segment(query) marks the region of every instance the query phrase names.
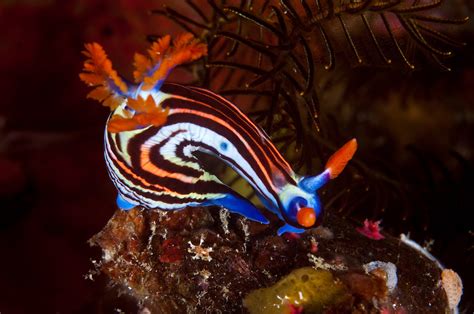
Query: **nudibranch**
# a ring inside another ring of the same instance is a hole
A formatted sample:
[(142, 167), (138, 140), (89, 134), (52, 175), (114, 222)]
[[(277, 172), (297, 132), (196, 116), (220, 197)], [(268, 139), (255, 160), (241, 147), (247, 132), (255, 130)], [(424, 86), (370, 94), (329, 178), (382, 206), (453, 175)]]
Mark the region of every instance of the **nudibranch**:
[(167, 35), (152, 43), (147, 55), (134, 54), (134, 83), (128, 82), (116, 72), (102, 47), (96, 43), (86, 44), (84, 70), (80, 75), (81, 80), (94, 88), (87, 96), (101, 102), (111, 109), (105, 132), (105, 159), (109, 175), (118, 191), (117, 204), (124, 211), (138, 206), (148, 209), (177, 210), (190, 206), (222, 206), (249, 219), (265, 224), (269, 223), (268, 219), (249, 201), (220, 181), (217, 176), (203, 169), (195, 152), (201, 152), (213, 155), (229, 165), (253, 187), (265, 207), (279, 217), (285, 223), (278, 231), (279, 236), (286, 231), (300, 233), (319, 224), (322, 217), (322, 208), (316, 191), (331, 179), (339, 175), (355, 152), (357, 145), (356, 139), (350, 140), (329, 159), (323, 172), (316, 176), (298, 177), (272, 143), (267, 135), (233, 104), (224, 98), (208, 90), (164, 82), (170, 71), (178, 65), (196, 60), (207, 54), (207, 46), (189, 34), (183, 34), (173, 40)]

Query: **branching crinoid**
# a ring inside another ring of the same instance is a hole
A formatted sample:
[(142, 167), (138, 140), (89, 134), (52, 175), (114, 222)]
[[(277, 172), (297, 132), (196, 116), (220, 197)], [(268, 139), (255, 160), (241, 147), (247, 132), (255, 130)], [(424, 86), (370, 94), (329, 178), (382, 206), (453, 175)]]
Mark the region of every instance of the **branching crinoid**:
[[(298, 171), (305, 173), (316, 173), (327, 158), (350, 134), (342, 135), (337, 129), (337, 122), (326, 114), (317, 97), (325, 92), (317, 89), (319, 80), (336, 67), (373, 66), (384, 68), (398, 68), (402, 71), (411, 71), (428, 61), (447, 71), (444, 60), (451, 55), (452, 49), (465, 45), (449, 35), (453, 26), (464, 23), (467, 18), (448, 18), (441, 0), (381, 0), (342, 1), (324, 0), (273, 0), (251, 1), (185, 0), (180, 9), (167, 6), (151, 11), (177, 23), (180, 27), (207, 42), (209, 49), (208, 57), (192, 69), (199, 79), (192, 84), (200, 84), (230, 98), (262, 126)], [(326, 194), (327, 207), (345, 208), (346, 212), (367, 202), (366, 197), (370, 198), (379, 214), (386, 208), (385, 203), (407, 197), (401, 178), (387, 166), (387, 171), (378, 170), (356, 159), (352, 168), (352, 176), (344, 175), (347, 181), (346, 189), (335, 191), (328, 190)], [(346, 197), (346, 190), (352, 191), (358, 200)]]

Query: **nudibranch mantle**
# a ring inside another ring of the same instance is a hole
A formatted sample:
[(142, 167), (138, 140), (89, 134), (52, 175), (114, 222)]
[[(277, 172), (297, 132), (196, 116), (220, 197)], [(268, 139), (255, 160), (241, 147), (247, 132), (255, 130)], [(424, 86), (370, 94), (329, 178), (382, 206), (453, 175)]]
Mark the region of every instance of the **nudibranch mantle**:
[(118, 191), (117, 204), (124, 211), (139, 205), (147, 209), (178, 210), (190, 206), (222, 206), (249, 219), (266, 224), (270, 222), (255, 206), (202, 167), (195, 152), (201, 152), (213, 155), (226, 163), (250, 183), (266, 208), (277, 215), (286, 224), (277, 231), (279, 235), (285, 232), (300, 233), (321, 223), (322, 208), (316, 191), (328, 181), (338, 176), (356, 151), (357, 143), (355, 139), (351, 140), (330, 157), (323, 172), (316, 176), (301, 177), (297, 176), (272, 143), (267, 135), (233, 104), (224, 98), (208, 90), (163, 82), (170, 71), (177, 65), (196, 60), (207, 53), (207, 47), (189, 34), (183, 34), (172, 41), (168, 35), (153, 43), (147, 55), (135, 54), (134, 85), (117, 74), (101, 46), (96, 43), (86, 44), (84, 53), (88, 58), (84, 64), (84, 71), (79, 77), (89, 85), (95, 87), (87, 96), (101, 102), (111, 110), (104, 136), (105, 148), (104, 154), (109, 175)]

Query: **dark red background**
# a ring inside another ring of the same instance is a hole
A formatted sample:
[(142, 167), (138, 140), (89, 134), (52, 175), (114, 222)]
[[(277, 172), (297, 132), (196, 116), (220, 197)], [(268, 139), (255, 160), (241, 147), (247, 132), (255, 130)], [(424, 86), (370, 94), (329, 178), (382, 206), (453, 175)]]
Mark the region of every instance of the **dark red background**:
[[(89, 90), (78, 78), (84, 58), (81, 53), (85, 42), (95, 41), (104, 46), (119, 73), (131, 74), (132, 55), (136, 51), (142, 51), (147, 47), (146, 34), (170, 33), (176, 26), (148, 14), (148, 10), (159, 7), (160, 0), (27, 0), (19, 1), (5, 0), (0, 3), (0, 213), (0, 313), (96, 312), (106, 292), (103, 281), (93, 282), (83, 278), (93, 266), (91, 260), (101, 257), (99, 250), (89, 247), (87, 241), (105, 225), (115, 209), (115, 191), (105, 171), (102, 142), (104, 123), (109, 110), (84, 97)], [(472, 246), (449, 238), (454, 233), (448, 227), (444, 244), (451, 248), (443, 259), (463, 263), (458, 256), (472, 256)], [(466, 71), (465, 85), (466, 94), (472, 95), (472, 71)], [(434, 220), (443, 222), (450, 215), (448, 207)], [(184, 7), (183, 1), (175, 1), (174, 8)]]
[(88, 312), (102, 295), (103, 285), (83, 279), (92, 267), (90, 259), (99, 257), (101, 252), (88, 246), (87, 240), (104, 226), (114, 211), (115, 192), (107, 176), (103, 160), (102, 135), (108, 109), (93, 101), (84, 99), (88, 89), (78, 78), (83, 59), (81, 52), (84, 42), (95, 41), (103, 45), (119, 71), (129, 73), (133, 51), (141, 50), (147, 46), (145, 34), (156, 25), (147, 10), (156, 7), (157, 1), (144, 0), (100, 1), (91, 0), (61, 1), (1, 1), (0, 6), (0, 88), (1, 92), (0, 113), (0, 313), (21, 313)]

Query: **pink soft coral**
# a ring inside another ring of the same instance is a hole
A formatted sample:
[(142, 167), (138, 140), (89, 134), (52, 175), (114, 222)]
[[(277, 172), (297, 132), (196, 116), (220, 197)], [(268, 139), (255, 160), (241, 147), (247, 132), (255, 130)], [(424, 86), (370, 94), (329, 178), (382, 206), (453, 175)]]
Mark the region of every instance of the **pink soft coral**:
[(364, 224), (363, 226), (356, 229), (358, 232), (367, 237), (371, 239), (378, 240), (384, 239), (384, 237), (380, 232), (382, 228), (380, 226), (381, 221), (373, 221), (366, 219), (364, 220)]
[(302, 306), (298, 306), (293, 304), (289, 304), (290, 314), (299, 314), (303, 313), (303, 308)]

